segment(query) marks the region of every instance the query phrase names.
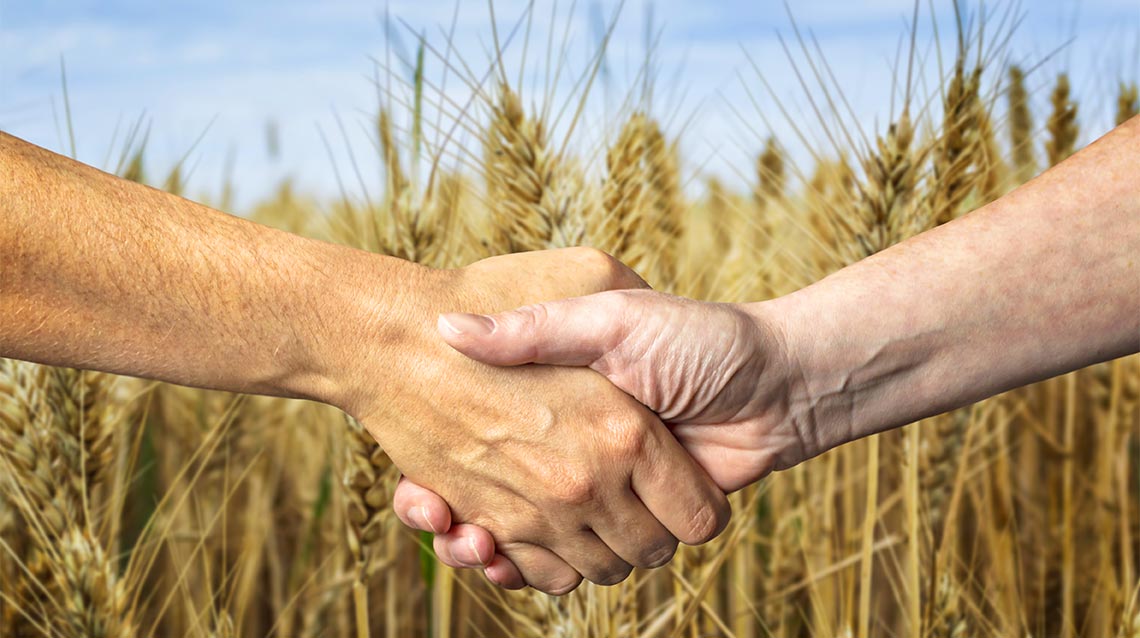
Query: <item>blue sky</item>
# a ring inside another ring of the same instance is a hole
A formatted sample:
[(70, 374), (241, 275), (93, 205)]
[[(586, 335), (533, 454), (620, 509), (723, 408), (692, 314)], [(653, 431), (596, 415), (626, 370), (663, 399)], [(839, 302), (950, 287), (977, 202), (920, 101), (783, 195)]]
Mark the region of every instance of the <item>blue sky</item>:
[[(455, 6), (453, 0), (322, 0), (200, 0), (196, 2), (141, 0), (0, 0), (0, 128), (57, 151), (70, 150), (63, 115), (60, 59), (65, 63), (79, 159), (107, 168), (128, 127), (141, 117), (149, 124), (148, 168), (159, 175), (186, 153), (209, 125), (208, 133), (191, 155), (191, 195), (219, 191), (229, 156), (243, 206), (269, 191), (283, 175), (291, 175), (304, 189), (324, 196), (338, 191), (334, 165), (354, 191), (349, 149), (366, 176), (379, 174), (368, 125), (379, 99), (398, 105), (407, 98), (398, 45), (387, 49), (383, 19), (386, 6), (405, 48), (415, 40), (409, 28), (425, 34), (431, 47), (442, 55)], [(660, 34), (654, 55), (657, 84), (653, 109), (683, 141), (688, 168), (737, 181), (766, 134), (774, 133), (804, 161), (808, 153), (776, 106), (782, 103), (815, 144), (825, 146), (807, 97), (776, 36), (779, 32), (795, 46), (792, 25), (782, 3), (769, 0), (692, 1), (656, 0), (652, 10)], [(1009, 14), (1023, 18), (998, 64), (1012, 61), (1039, 68), (1031, 78), (1037, 104), (1044, 106), (1053, 73), (1069, 68), (1082, 103), (1082, 123), (1089, 139), (1107, 129), (1117, 79), (1137, 79), (1140, 53), (1140, 0), (1048, 0), (1018, 4), (988, 3), (991, 31)], [(889, 117), (893, 62), (913, 7), (912, 0), (807, 0), (791, 3), (796, 25), (813, 33), (852, 108), (845, 122), (872, 131)], [(534, 2), (523, 95), (528, 105), (542, 102), (542, 69), (551, 23), (558, 43), (569, 33), (566, 69), (550, 103), (562, 107), (596, 47), (596, 24), (609, 19), (615, 3), (580, 0), (575, 14), (567, 16), (570, 2), (561, 2), (552, 23), (550, 2)], [(574, 137), (583, 152), (602, 144), (614, 125), (612, 114), (635, 82), (644, 56), (646, 2), (626, 0), (607, 57), (608, 81), (595, 87)], [(484, 0), (460, 0), (452, 43), (473, 74), (482, 78), (493, 46), (490, 12)], [(456, 131), (445, 155), (453, 162), (465, 158), (458, 145), (471, 142), (464, 125), (448, 125), (472, 91), (452, 70), (441, 93), (442, 62), (428, 50), (429, 102), (445, 101), (444, 129)], [(925, 62), (917, 94), (931, 93), (937, 65), (929, 5), (924, 1), (917, 45)], [(525, 12), (526, 0), (495, 0), (495, 12), (502, 40)], [(934, 1), (942, 50), (949, 51), (954, 22), (950, 1)], [(505, 65), (516, 78), (525, 41), (521, 27), (506, 47)], [(281, 155), (273, 160), (266, 153), (265, 129), (269, 120), (278, 123)], [(328, 158), (319, 130), (329, 138), (334, 158)], [(752, 62), (773, 89), (764, 90)], [(376, 61), (395, 70), (392, 80)], [(976, 2), (968, 13), (977, 20)]]

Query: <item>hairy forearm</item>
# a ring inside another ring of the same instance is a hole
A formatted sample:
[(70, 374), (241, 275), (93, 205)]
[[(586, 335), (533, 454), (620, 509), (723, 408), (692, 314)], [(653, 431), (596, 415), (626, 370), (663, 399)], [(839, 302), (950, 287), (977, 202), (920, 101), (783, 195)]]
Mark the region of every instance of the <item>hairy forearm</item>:
[[(345, 315), (381, 313), (375, 324), (380, 330), (397, 331), (402, 300), (394, 281), (417, 277), (418, 268), (412, 265), (277, 231), (147, 187), (128, 182), (0, 133), (0, 317), (0, 355), (62, 366), (87, 368), (224, 390), (327, 399), (335, 398), (336, 365), (350, 354), (343, 351)], [(387, 301), (382, 307), (361, 308), (364, 290)], [(382, 333), (369, 336), (380, 343), (397, 335)]]
[(1028, 383), (1140, 350), (1140, 119), (1135, 118), (1074, 157), (1003, 198), (963, 218), (923, 234), (851, 266), (799, 292), (755, 307), (782, 324), (802, 374), (791, 412), (814, 440), (815, 454), (840, 442), (937, 414)]

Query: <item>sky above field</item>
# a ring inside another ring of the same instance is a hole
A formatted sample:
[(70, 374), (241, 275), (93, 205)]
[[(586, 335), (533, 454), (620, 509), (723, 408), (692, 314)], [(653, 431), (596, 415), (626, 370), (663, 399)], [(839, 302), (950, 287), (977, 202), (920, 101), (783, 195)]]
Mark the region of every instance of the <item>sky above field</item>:
[[(140, 120), (149, 131), (147, 165), (158, 178), (184, 155), (191, 170), (189, 195), (218, 192), (230, 165), (241, 206), (269, 192), (282, 177), (289, 174), (302, 189), (325, 196), (339, 192), (337, 172), (351, 194), (374, 188), (379, 174), (371, 123), (379, 100), (393, 106), (399, 127), (407, 127), (409, 66), (419, 33), (426, 38), (425, 125), (428, 149), (441, 148), (446, 162), (473, 162), (473, 123), (483, 116), (478, 106), (469, 106), (474, 84), (487, 81), (496, 34), (504, 51), (503, 65), (514, 82), (521, 77), (525, 104), (549, 106), (559, 144), (577, 112), (580, 85), (616, 8), (614, 2), (579, 1), (572, 15), (569, 3), (535, 2), (528, 34), (524, 0), (495, 0), (496, 31), (486, 1), (376, 0), (198, 0), (194, 2), (141, 0), (0, 0), (0, 128), (56, 151), (71, 152), (60, 67), (65, 63), (70, 115), (79, 159), (113, 169), (127, 132)], [(718, 174), (730, 182), (742, 182), (764, 137), (773, 133), (806, 165), (809, 146), (827, 149), (830, 143), (812, 105), (829, 110), (792, 28), (798, 25), (818, 66), (817, 45), (829, 67), (816, 67), (833, 78), (850, 107), (838, 102), (847, 130), (880, 130), (898, 104), (905, 72), (896, 72), (913, 8), (912, 0), (806, 0), (791, 3), (791, 18), (781, 1), (627, 0), (613, 30), (603, 66), (571, 137), (577, 150), (592, 157), (618, 122), (613, 115), (642, 95), (647, 43), (652, 46), (653, 112), (681, 137), (685, 160), (694, 173)], [(1137, 79), (1140, 62), (1140, 0), (1044, 0), (1019, 4), (991, 3), (985, 8), (987, 47), (1010, 37), (990, 67), (995, 71), (1010, 62), (1036, 68), (1029, 80), (1035, 103), (1043, 109), (1054, 73), (1068, 68), (1082, 104), (1083, 134), (1090, 139), (1107, 129), (1117, 80)], [(933, 27), (929, 3), (923, 2), (916, 39), (915, 95), (924, 97), (936, 90), (939, 51), (952, 51), (955, 16), (950, 2), (935, 0)], [(550, 91), (546, 60), (553, 40), (552, 68), (563, 68)], [(271, 157), (266, 130), (274, 121), (280, 149)], [(980, 8), (972, 3), (965, 18), (976, 23)], [(831, 130), (838, 131), (839, 120), (824, 114)], [(444, 81), (444, 55), (452, 61)], [(814, 88), (805, 92), (798, 73)], [(355, 178), (353, 158), (364, 178)]]

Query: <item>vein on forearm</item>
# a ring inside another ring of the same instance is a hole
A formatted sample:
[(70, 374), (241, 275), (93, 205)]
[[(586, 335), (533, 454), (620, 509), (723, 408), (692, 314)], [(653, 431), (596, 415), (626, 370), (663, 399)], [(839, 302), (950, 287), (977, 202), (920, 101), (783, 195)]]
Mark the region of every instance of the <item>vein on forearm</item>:
[(837, 439), (868, 434), (958, 407), (1018, 386), (1140, 350), (1140, 278), (1135, 261), (1140, 246), (1140, 121), (1136, 119), (1009, 195), (969, 215), (876, 254), (790, 296), (779, 306), (790, 311), (804, 327), (796, 342), (809, 362), (807, 401), (832, 417), (816, 417), (834, 428)]

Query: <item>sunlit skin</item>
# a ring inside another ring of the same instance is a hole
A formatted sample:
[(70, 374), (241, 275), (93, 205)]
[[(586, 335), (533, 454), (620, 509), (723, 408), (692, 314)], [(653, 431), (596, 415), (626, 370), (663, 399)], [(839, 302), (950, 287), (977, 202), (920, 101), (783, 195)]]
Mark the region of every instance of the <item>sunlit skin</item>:
[[(1136, 116), (1084, 150), (1010, 194), (966, 216), (872, 256), (795, 293), (769, 301), (741, 305), (702, 303), (648, 291), (609, 292), (529, 307), (485, 318), (451, 314), (441, 318), (440, 335), (455, 349), (475, 359), (506, 367), (532, 362), (592, 368), (659, 414), (683, 445), (724, 490), (734, 490), (849, 441), (966, 405), (1006, 390), (1140, 350), (1140, 119)], [(436, 531), (435, 548), (441, 560), (454, 567), (484, 567), (490, 580), (517, 589), (533, 578), (532, 565), (517, 566), (495, 552), (495, 537), (449, 509), (444, 499), (406, 479), (398, 486), (394, 508), (406, 525)]]
[(530, 303), (645, 285), (634, 273), (598, 250), (572, 249), (491, 258), (458, 270), (444, 271), (288, 234), (107, 174), (0, 133), (0, 356), (60, 366), (79, 367), (200, 387), (317, 400), (337, 406), (361, 421), (405, 474), (447, 497), (457, 518), (479, 524), (495, 535), (498, 551), (528, 573), (528, 584), (555, 595), (569, 592), (585, 577), (600, 583), (619, 583), (634, 566), (652, 567), (669, 561), (679, 541), (696, 544), (713, 538), (728, 522), (727, 498), (650, 410), (591, 370), (550, 367), (503, 368), (472, 361), (438, 339), (435, 320), (443, 311), (495, 312)]

